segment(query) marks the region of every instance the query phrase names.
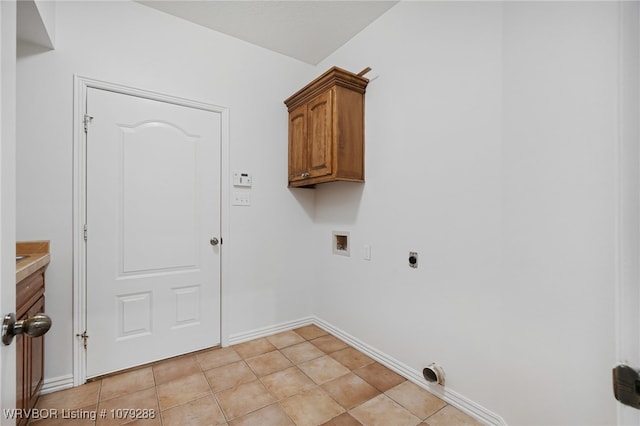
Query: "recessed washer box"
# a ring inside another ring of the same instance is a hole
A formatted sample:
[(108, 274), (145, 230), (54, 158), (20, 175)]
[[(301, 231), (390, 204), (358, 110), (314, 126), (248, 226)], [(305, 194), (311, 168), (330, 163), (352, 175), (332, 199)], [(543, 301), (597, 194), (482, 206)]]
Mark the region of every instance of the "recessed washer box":
[(349, 232), (337, 231), (332, 231), (332, 250), (334, 254), (350, 257), (350, 245)]

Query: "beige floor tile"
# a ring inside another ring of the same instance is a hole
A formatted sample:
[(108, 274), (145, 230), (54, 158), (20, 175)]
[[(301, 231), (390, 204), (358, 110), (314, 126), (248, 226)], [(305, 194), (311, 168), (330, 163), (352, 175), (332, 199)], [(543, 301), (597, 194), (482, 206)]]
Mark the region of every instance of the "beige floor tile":
[(287, 331), (272, 335), (267, 337), (267, 340), (271, 343), (277, 348), (280, 349), (300, 343), (304, 342), (306, 340), (294, 331)]
[(201, 398), (212, 392), (203, 373), (198, 373), (158, 385), (157, 390), (160, 407), (162, 411), (184, 403)]
[(153, 365), (153, 372), (155, 379), (157, 385), (169, 382), (176, 379), (182, 378), (189, 375), (200, 373), (201, 371), (200, 367), (197, 362), (195, 356), (189, 356), (185, 357), (181, 357), (172, 359)]
[(325, 353), (312, 344), (305, 341), (305, 342), (290, 346), (283, 349), (281, 351), (292, 363), (297, 364), (313, 359), (320, 357), (325, 355)]
[(329, 356), (325, 355), (325, 356), (308, 361), (298, 365), (298, 367), (318, 385), (322, 384), (349, 373), (350, 371), (341, 364)]
[(147, 367), (145, 368), (131, 371), (108, 377), (102, 380), (102, 385), (100, 393), (100, 400), (105, 400), (120, 396), (129, 393), (155, 386), (155, 382), (153, 372), (151, 367)]
[(297, 426), (313, 426), (321, 424), (335, 417), (346, 410), (338, 404), (321, 389), (317, 387), (312, 389), (295, 395), (280, 402), (281, 405), (290, 418), (294, 421)]
[(276, 350), (275, 346), (274, 346), (265, 338), (258, 339), (236, 345), (231, 347), (244, 359), (250, 358)]
[[(312, 325), (227, 348), (218, 348), (187, 356), (156, 363), (152, 366), (119, 374), (78, 387), (42, 396), (36, 407), (40, 409), (58, 409), (58, 419), (31, 419), (34, 426), (92, 426), (108, 424), (125, 424), (129, 426), (206, 425), (229, 425), (281, 426), (294, 424), (336, 426), (417, 424), (435, 426), (450, 425), (481, 425), (475, 419), (448, 405), (424, 389), (412, 383), (316, 326)], [(116, 418), (116, 410), (129, 409), (154, 409), (157, 417), (150, 419)], [(76, 410), (75, 418), (63, 417), (61, 409)], [(105, 418), (101, 420), (100, 411), (105, 409)]]
[(405, 381), (406, 379), (380, 364), (375, 362), (353, 371), (353, 372), (382, 392), (384, 392), (397, 385)]
[(54, 410), (43, 410), (41, 416), (46, 418), (32, 418), (29, 424), (31, 425), (44, 426), (94, 426), (98, 415), (96, 402), (96, 404), (64, 412), (60, 409)]
[(355, 419), (368, 426), (386, 426), (390, 425), (399, 426), (415, 426), (422, 421), (385, 395), (382, 394), (353, 409), (349, 412)]
[(335, 337), (331, 335), (325, 335), (309, 341), (324, 352), (328, 354), (348, 347), (346, 343)]
[(406, 381), (384, 392), (386, 395), (407, 409), (413, 414), (419, 418), (424, 419), (432, 415), (444, 407), (446, 403), (426, 390), (409, 381)]
[(374, 397), (380, 393), (378, 390), (359, 377), (352, 373), (350, 373), (326, 383), (321, 386), (328, 394), (342, 406), (348, 410)]
[(199, 426), (220, 425), (225, 424), (226, 420), (213, 395), (207, 395), (207, 396), (169, 409), (162, 412), (162, 422), (163, 426), (182, 426), (186, 425), (193, 426)]
[(310, 325), (302, 327), (293, 330), (307, 340), (311, 340), (321, 336), (327, 335), (328, 333), (315, 325)]
[(274, 351), (245, 360), (254, 373), (260, 377), (285, 369), (292, 366), (291, 362), (283, 355), (278, 351)]
[(274, 398), (260, 381), (257, 380), (252, 382), (239, 385), (235, 387), (216, 394), (216, 397), (225, 415), (228, 420), (234, 419), (276, 402)]
[(127, 423), (126, 422), (126, 426), (163, 426), (162, 421), (160, 416), (159, 416), (152, 419), (144, 419), (134, 420), (133, 422)]
[(301, 370), (296, 367), (290, 367), (290, 368), (262, 377), (261, 380), (267, 389), (279, 400), (286, 398), (295, 394), (316, 387), (312, 380), (307, 377)]
[(88, 418), (73, 419), (63, 418), (60, 413), (58, 418), (53, 418), (41, 419), (33, 421), (29, 423), (30, 425), (45, 426), (95, 426), (95, 421)]
[(99, 393), (101, 386), (101, 381), (95, 381), (70, 389), (45, 395), (40, 398), (37, 403), (37, 408), (42, 409), (48, 409), (52, 408), (63, 409), (75, 409), (92, 405), (97, 405), (98, 401)]
[(243, 360), (206, 371), (205, 375), (213, 392), (216, 393), (223, 390), (228, 389), (243, 383), (247, 383), (256, 380), (257, 378), (253, 372)]
[(350, 414), (346, 412), (338, 416), (321, 425), (322, 426), (361, 426), (362, 424), (351, 416)]
[(197, 354), (196, 358), (202, 370), (204, 371), (215, 368), (235, 362), (239, 361), (242, 359), (232, 347), (226, 347), (224, 348), (219, 348)]
[(429, 426), (480, 426), (483, 424), (452, 406), (448, 405), (433, 415), (427, 418), (426, 421)]
[(330, 356), (351, 370), (357, 369), (374, 362), (372, 359), (365, 355), (361, 352), (351, 347), (348, 347), (332, 353), (331, 352)]
[[(100, 426), (124, 424), (132, 421), (136, 419), (135, 412), (128, 412), (129, 409), (139, 410), (147, 410), (152, 411), (154, 417), (159, 416), (159, 412), (158, 401), (155, 387), (154, 387), (106, 400), (99, 401), (98, 410), (98, 417), (96, 425)], [(103, 417), (99, 414), (105, 411), (107, 415)]]
[(278, 403), (275, 403), (234, 420), (229, 423), (230, 426), (295, 426), (295, 425), (280, 406)]

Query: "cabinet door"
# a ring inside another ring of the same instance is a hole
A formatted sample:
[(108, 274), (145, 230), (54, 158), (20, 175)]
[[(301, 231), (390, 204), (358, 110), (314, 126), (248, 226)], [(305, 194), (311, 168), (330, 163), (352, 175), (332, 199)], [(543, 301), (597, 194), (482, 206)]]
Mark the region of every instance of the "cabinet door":
[(332, 173), (332, 161), (333, 143), (332, 96), (333, 90), (329, 90), (310, 101), (307, 108), (308, 144), (308, 151), (307, 156), (309, 177), (315, 177), (328, 175)]
[[(27, 410), (29, 408), (29, 383), (30, 381), (28, 363), (29, 352), (28, 339), (22, 334), (20, 334), (15, 337), (16, 349), (16, 408)], [(17, 421), (17, 425), (22, 425), (27, 423), (27, 418), (19, 418)], [(21, 318), (17, 320), (25, 319), (26, 315)]]
[(289, 182), (302, 180), (306, 178), (307, 166), (307, 104), (300, 106), (289, 113)]
[[(43, 384), (44, 362), (44, 336), (39, 337), (26, 338), (28, 339), (30, 346), (30, 357), (29, 368), (30, 366), (29, 378), (30, 382), (29, 387), (30, 408), (34, 407), (40, 390)], [(44, 297), (42, 297), (28, 310), (28, 318), (44, 311)]]

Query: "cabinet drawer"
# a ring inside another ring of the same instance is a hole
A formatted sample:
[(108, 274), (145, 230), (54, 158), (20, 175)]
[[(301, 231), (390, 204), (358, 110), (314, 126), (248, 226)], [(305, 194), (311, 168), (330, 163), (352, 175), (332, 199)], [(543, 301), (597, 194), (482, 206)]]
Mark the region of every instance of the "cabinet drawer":
[(16, 317), (20, 318), (34, 302), (36, 302), (44, 293), (45, 280), (44, 279), (44, 268), (37, 271), (17, 284), (16, 289)]

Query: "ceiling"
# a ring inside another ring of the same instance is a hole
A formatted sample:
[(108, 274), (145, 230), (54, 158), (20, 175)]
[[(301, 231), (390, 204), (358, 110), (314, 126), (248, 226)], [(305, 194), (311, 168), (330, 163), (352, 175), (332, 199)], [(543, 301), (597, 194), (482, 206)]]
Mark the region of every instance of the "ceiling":
[(326, 1), (322, 0), (310, 1), (299, 0), (293, 1), (266, 0), (258, 1), (179, 0), (136, 0), (142, 4), (226, 34), (313, 65), (317, 64), (345, 43), (398, 2), (396, 1)]

